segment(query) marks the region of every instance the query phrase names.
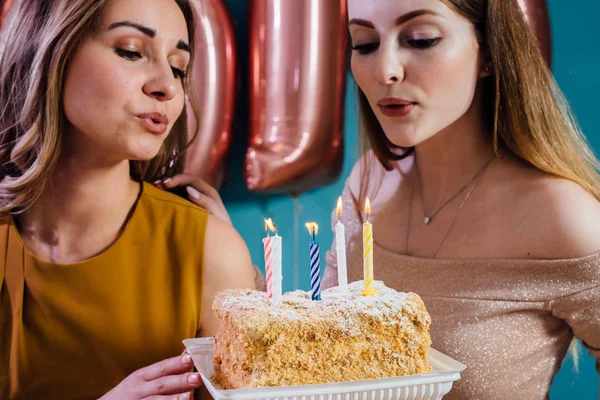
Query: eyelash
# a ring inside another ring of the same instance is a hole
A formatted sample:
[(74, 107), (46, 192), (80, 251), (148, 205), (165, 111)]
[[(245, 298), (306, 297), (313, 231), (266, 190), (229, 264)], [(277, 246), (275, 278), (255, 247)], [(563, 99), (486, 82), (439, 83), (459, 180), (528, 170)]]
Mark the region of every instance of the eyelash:
[[(124, 58), (130, 61), (134, 61), (142, 57), (142, 54), (138, 52), (121, 49), (117, 48), (116, 53), (123, 58)], [(175, 77), (182, 80), (186, 78), (186, 72), (180, 69), (173, 67), (171, 67), (172, 70)]]
[[(414, 48), (422, 50), (428, 49), (438, 44), (440, 40), (440, 38), (431, 38), (429, 39), (420, 39), (408, 40), (407, 43), (408, 43)], [(424, 44), (424, 46), (418, 45), (419, 44)]]
[(374, 51), (379, 47), (379, 43), (368, 43), (370, 44), (359, 45), (353, 46), (352, 49), (362, 55), (365, 55), (370, 53)]
[[(432, 38), (430, 39), (412, 39), (406, 41), (410, 46), (418, 50), (426, 50), (438, 44), (441, 38)], [(362, 55), (365, 55), (374, 52), (379, 47), (379, 43), (375, 42), (369, 44), (353, 46), (352, 49)]]

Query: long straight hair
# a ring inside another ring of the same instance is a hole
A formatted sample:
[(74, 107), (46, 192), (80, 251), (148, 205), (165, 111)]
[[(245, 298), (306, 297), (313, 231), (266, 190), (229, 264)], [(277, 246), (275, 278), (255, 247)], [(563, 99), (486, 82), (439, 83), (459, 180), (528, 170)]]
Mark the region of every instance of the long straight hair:
[[(576, 182), (600, 201), (600, 178), (598, 174), (600, 164), (589, 146), (576, 121), (568, 103), (547, 66), (536, 38), (516, 0), (440, 0), (472, 24), (481, 49), (491, 57), (493, 76), (482, 80), (485, 120), (491, 133), (495, 153), (499, 156), (506, 152), (510, 152), (542, 171)], [(403, 159), (413, 152), (415, 148), (399, 148), (389, 141), (362, 91), (357, 88), (364, 150), (370, 147), (374, 156), (386, 170), (392, 170), (393, 162)], [(374, 160), (365, 152), (363, 159), (360, 198), (364, 198), (369, 189), (378, 188), (378, 183), (370, 182), (369, 166)], [(576, 370), (578, 367), (578, 347), (575, 339), (571, 342), (570, 349)]]
[[(6, 43), (0, 50), (0, 217), (24, 211), (35, 202), (50, 179), (60, 155), (65, 118), (62, 102), (63, 87), (67, 68), (75, 51), (94, 26), (106, 5), (107, 0), (21, 0), (14, 5), (15, 9), (0, 34), (0, 43)], [(171, 174), (183, 171), (184, 163), (183, 151), (188, 145), (187, 114), (185, 107), (157, 155), (150, 160), (130, 160), (131, 177), (138, 181), (153, 181), (163, 176), (169, 166)], [(184, 15), (188, 31), (191, 49), (194, 49), (195, 15), (189, 0), (174, 0)], [(194, 113), (197, 103), (193, 96), (191, 74), (187, 74), (184, 83), (184, 91)], [(191, 62), (188, 71), (192, 68)]]

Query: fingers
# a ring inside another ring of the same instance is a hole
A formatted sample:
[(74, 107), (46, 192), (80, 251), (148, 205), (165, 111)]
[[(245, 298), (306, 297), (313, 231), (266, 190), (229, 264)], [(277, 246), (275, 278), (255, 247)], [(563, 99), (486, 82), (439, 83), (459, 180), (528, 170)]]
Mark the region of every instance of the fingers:
[(190, 391), (201, 386), (202, 382), (199, 372), (189, 372), (193, 365), (191, 357), (186, 351), (182, 355), (161, 361), (140, 370), (139, 375), (142, 379), (142, 383), (136, 384), (136, 388), (141, 398), (148, 399), (175, 399), (179, 400), (190, 399)]
[(186, 189), (187, 192), (191, 201), (201, 207), (207, 210), (213, 214), (218, 214), (224, 207), (222, 204), (218, 203), (213, 199), (209, 197), (204, 195), (197, 190), (191, 186), (187, 186)]
[(214, 201), (219, 204), (223, 204), (220, 196), (217, 190), (203, 180), (193, 175), (187, 174), (181, 174), (173, 177), (173, 178), (162, 181), (162, 186), (168, 189), (178, 186), (190, 185), (194, 188), (200, 193), (210, 198)]
[(189, 200), (204, 209), (208, 211), (213, 215), (224, 222), (231, 224), (231, 220), (223, 202), (217, 190), (201, 179), (195, 176), (188, 174), (181, 174), (169, 179), (155, 182), (155, 185), (162, 187), (164, 189), (171, 189), (180, 186), (185, 186), (187, 191)]
[(166, 398), (178, 398), (179, 395), (189, 392), (200, 386), (202, 382), (199, 373), (187, 373), (179, 375), (165, 376), (156, 379), (143, 384), (141, 390), (141, 397), (144, 398), (152, 396), (169, 396)]
[(185, 352), (184, 354), (161, 361), (139, 370), (139, 372), (143, 379), (147, 381), (151, 381), (165, 376), (178, 374), (182, 374), (190, 370), (193, 366), (193, 362), (190, 355)]
[(189, 393), (184, 393), (180, 394), (163, 396), (161, 395), (151, 396), (143, 400), (191, 400), (192, 398), (191, 393), (187, 392)]

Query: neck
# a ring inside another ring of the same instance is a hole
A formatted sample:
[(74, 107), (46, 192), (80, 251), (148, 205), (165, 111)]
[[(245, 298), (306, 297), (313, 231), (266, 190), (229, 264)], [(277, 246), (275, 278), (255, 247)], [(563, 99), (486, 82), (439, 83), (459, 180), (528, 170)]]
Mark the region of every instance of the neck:
[(453, 124), (419, 145), (415, 149), (415, 161), (421, 183), (422, 196), (429, 208), (437, 207), (464, 187), (487, 163), (493, 156), (493, 145), (487, 134), (480, 102), (477, 95), (470, 109), (458, 120)]
[(20, 216), (19, 223), (24, 240), (34, 248), (41, 249), (44, 254), (52, 254), (52, 259), (72, 259), (71, 255), (81, 252), (80, 242), (85, 238), (107, 238), (118, 233), (139, 193), (139, 184), (131, 180), (128, 161), (108, 162), (87, 156), (65, 154), (61, 156), (50, 180), (46, 185), (40, 197), (33, 206)]

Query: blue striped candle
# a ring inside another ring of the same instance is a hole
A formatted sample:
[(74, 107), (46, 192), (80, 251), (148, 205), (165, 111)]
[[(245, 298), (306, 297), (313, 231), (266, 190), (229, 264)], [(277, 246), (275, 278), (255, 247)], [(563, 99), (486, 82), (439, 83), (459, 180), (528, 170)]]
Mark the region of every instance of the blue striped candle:
[(318, 231), (318, 225), (315, 223), (307, 223), (306, 225), (308, 229), (311, 234), (313, 239), (309, 246), (310, 256), (310, 262), (311, 298), (314, 301), (321, 301), (321, 287), (320, 264), (320, 249), (319, 245), (316, 241), (316, 235)]

